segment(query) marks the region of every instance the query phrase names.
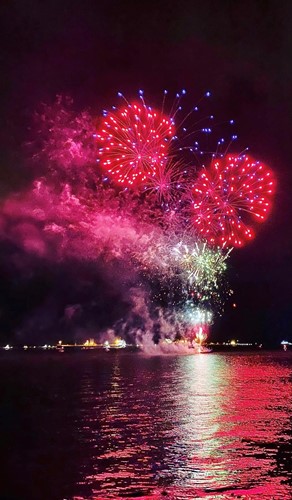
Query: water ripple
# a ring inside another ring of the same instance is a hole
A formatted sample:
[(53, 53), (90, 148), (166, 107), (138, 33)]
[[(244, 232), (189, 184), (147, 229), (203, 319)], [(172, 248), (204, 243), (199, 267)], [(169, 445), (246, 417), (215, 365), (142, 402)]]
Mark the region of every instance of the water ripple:
[[(12, 391), (19, 396), (15, 408), (9, 409), (11, 395), (2, 392), (4, 408), (8, 408), (2, 432), (7, 464), (2, 467), (3, 476), (13, 486), (12, 471), (20, 479), (23, 495), (16, 498), (81, 499), (139, 498), (144, 499), (227, 499), (235, 498), (292, 499), (292, 424), (291, 391), (292, 360), (291, 353), (217, 354), (213, 353), (193, 356), (148, 358), (124, 352), (106, 354), (92, 353), (43, 359), (41, 363), (24, 367), (17, 361), (13, 367), (0, 366), (2, 379), (13, 372)], [(30, 440), (24, 441), (18, 429), (28, 425), (32, 428)], [(23, 402), (28, 391), (30, 404), (29, 411)], [(7, 417), (13, 414), (17, 420), (15, 424)]]

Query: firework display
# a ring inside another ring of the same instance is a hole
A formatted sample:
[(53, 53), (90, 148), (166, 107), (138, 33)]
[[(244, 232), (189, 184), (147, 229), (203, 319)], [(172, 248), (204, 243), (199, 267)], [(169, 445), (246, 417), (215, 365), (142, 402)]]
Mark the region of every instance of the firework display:
[(116, 183), (126, 187), (132, 186), (145, 182), (149, 177), (153, 177), (165, 163), (167, 157), (169, 144), (174, 135), (174, 126), (172, 120), (161, 113), (146, 106), (145, 104), (141, 105), (133, 102), (124, 107), (118, 109), (107, 114), (103, 120), (98, 131), (97, 136), (100, 146), (99, 151), (100, 165)]
[(196, 181), (193, 193), (193, 205), (194, 215), (193, 222), (202, 237), (212, 244), (216, 244), (221, 246), (240, 247), (254, 237), (253, 223), (265, 221), (271, 209), (271, 203), (274, 193), (275, 182), (272, 173), (263, 163), (253, 160), (249, 155), (236, 156), (227, 154), (223, 159), (213, 160), (209, 168), (203, 170)]
[(210, 326), (212, 323), (213, 317), (212, 312), (202, 308), (194, 305), (193, 301), (187, 299), (183, 312), (185, 318), (186, 318), (188, 326), (186, 333), (186, 335), (192, 342), (194, 341), (200, 344), (202, 344), (207, 338)]
[(218, 248), (209, 248), (205, 242), (200, 243), (196, 242), (192, 248), (180, 241), (173, 249), (174, 260), (178, 265), (187, 283), (189, 291), (194, 295), (202, 302), (207, 302), (213, 299), (216, 303), (215, 297), (220, 300), (220, 294), (224, 275), (227, 268), (226, 262), (231, 251), (224, 253)]
[(179, 196), (180, 191), (183, 187), (184, 183), (184, 175), (182, 169), (183, 164), (169, 161), (158, 165), (155, 171), (155, 174), (148, 177), (146, 183), (146, 189), (149, 193), (157, 197), (158, 203), (166, 203), (173, 202), (175, 198)]
[[(198, 106), (181, 118), (181, 99), (185, 92), (176, 95), (174, 102), (168, 109), (165, 90), (161, 111), (147, 106), (141, 90), (138, 100), (128, 101), (119, 93), (123, 103), (98, 117), (87, 112), (74, 114), (71, 101), (59, 97), (53, 106), (45, 106), (37, 116), (39, 127), (35, 143), (29, 144), (33, 151), (32, 157), (41, 165), (41, 173), (27, 190), (8, 198), (3, 204), (2, 216), (7, 238), (28, 253), (43, 259), (53, 259), (58, 262), (70, 259), (94, 263), (108, 282), (116, 282), (118, 288), (127, 294), (124, 303), (131, 305), (124, 322), (118, 322), (110, 331), (141, 345), (146, 337), (171, 338), (184, 338), (201, 344), (206, 337), (213, 319), (223, 312), (225, 300), (232, 294), (226, 279), (227, 265), (232, 247), (242, 247), (255, 236), (256, 223), (265, 221), (270, 212), (275, 189), (275, 181), (272, 171), (262, 163), (245, 154), (231, 154), (228, 150), (236, 137), (221, 138), (210, 148), (212, 132), (208, 121), (215, 121), (212, 115), (192, 123), (193, 114), (198, 114)], [(201, 146), (207, 135), (209, 144), (206, 150)]]

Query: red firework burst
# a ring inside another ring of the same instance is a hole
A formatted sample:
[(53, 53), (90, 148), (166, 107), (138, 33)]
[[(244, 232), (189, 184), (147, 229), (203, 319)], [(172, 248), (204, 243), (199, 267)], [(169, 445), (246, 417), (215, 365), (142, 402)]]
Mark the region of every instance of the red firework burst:
[(131, 187), (142, 183), (151, 176), (155, 176), (157, 169), (165, 163), (169, 148), (170, 141), (174, 135), (174, 125), (172, 120), (158, 111), (152, 109), (144, 104), (129, 103), (126, 107), (119, 108), (112, 112), (108, 113), (102, 122), (97, 134), (98, 141), (100, 146), (99, 153), (100, 165), (109, 175), (115, 182), (125, 187)]
[(227, 155), (224, 159), (213, 161), (208, 169), (203, 170), (196, 181), (193, 193), (194, 224), (204, 238), (210, 243), (230, 247), (240, 247), (247, 243), (255, 235), (252, 226), (253, 222), (263, 222), (267, 217), (270, 211), (275, 187), (275, 182), (272, 172), (262, 163), (246, 155), (239, 156)]

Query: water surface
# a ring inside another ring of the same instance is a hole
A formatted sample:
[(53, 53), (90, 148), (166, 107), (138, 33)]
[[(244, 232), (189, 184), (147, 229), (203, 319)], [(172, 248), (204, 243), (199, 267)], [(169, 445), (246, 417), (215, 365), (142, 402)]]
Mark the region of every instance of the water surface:
[(148, 357), (123, 351), (105, 353), (93, 351), (74, 353), (5, 353), (0, 356), (1, 440), (1, 499), (29, 499), (118, 498), (177, 499), (212, 498), (217, 499), (240, 498), (292, 499), (292, 409), (291, 405), (292, 353), (215, 353), (187, 356)]

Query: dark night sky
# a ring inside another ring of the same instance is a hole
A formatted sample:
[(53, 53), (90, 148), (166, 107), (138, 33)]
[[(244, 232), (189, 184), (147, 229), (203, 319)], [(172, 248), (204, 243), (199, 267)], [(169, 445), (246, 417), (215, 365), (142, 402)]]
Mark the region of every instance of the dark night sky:
[[(21, 159), (20, 146), (26, 135), (29, 118), (40, 101), (50, 101), (57, 94), (64, 93), (72, 95), (78, 107), (88, 106), (97, 110), (112, 103), (118, 89), (130, 96), (140, 88), (144, 88), (149, 100), (158, 101), (164, 87), (173, 92), (185, 87), (188, 91), (188, 99), (196, 101), (205, 90), (212, 89), (214, 110), (227, 119), (231, 117), (236, 120), (241, 146), (249, 146), (253, 154), (274, 168), (278, 181), (278, 189), (274, 212), (268, 222), (263, 226), (254, 242), (244, 249), (232, 254), (230, 280), (235, 292), (236, 309), (228, 311), (215, 327), (213, 333), (216, 338), (228, 337), (236, 332), (240, 338), (276, 340), (291, 336), (292, 326), (290, 309), (292, 300), (291, 235), (292, 208), (291, 203), (292, 174), (291, 166), (292, 76), (292, 5), (288, 2), (245, 0), (198, 1), (194, 0), (144, 2), (99, 0), (61, 1), (12, 0), (1, 4), (1, 64), (0, 105), (2, 117), (0, 182), (2, 195), (27, 182), (30, 176)], [(1, 278), (1, 311), (20, 307), (20, 298), (16, 300), (9, 279), (18, 280), (12, 272), (7, 279)], [(33, 298), (44, 286), (35, 284), (30, 290)], [(4, 251), (0, 269), (5, 270)]]

